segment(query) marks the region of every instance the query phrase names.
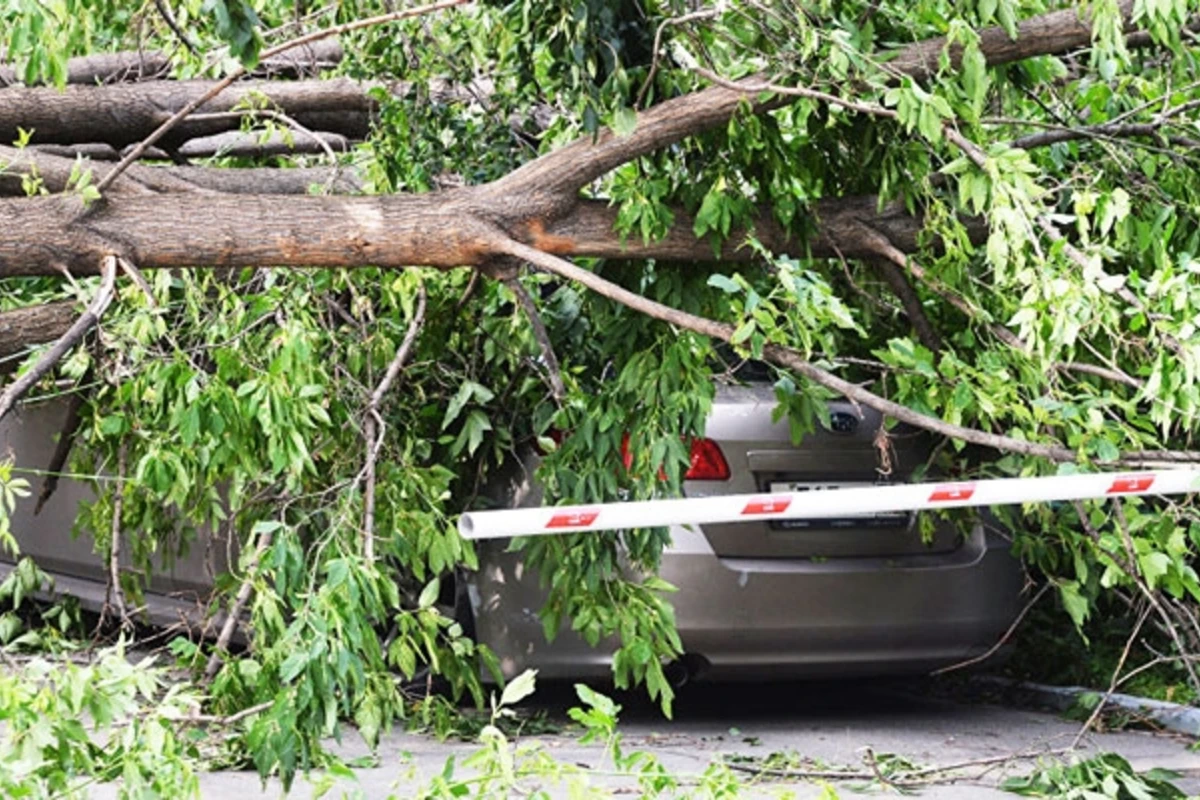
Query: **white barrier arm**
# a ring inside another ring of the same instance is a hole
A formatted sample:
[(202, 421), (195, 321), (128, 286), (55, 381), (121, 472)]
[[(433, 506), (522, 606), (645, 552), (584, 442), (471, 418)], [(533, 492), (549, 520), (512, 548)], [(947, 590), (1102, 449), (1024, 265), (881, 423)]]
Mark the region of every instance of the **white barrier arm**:
[(459, 532), (466, 539), (507, 538), (520, 535), (549, 535), (585, 531), (602, 531), (689, 524), (725, 523), (754, 520), (825, 518), (864, 513), (1075, 500), (1121, 496), (1185, 494), (1200, 491), (1200, 470), (1173, 470), (982, 480), (969, 482), (908, 484), (787, 493), (730, 495), (603, 504), (469, 512), (459, 517)]

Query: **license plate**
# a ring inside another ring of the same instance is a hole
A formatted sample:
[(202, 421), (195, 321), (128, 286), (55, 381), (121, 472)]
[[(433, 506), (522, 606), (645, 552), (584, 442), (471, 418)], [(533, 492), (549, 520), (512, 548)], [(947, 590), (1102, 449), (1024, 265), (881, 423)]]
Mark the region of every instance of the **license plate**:
[[(909, 517), (907, 512), (900, 511), (880, 512), (855, 512), (849, 510), (834, 517), (819, 518), (771, 520), (771, 526), (778, 529), (828, 528), (833, 527), (873, 527), (906, 525)], [(869, 488), (888, 484), (879, 484), (867, 482), (810, 481), (773, 481), (768, 484), (768, 491), (773, 494), (786, 493), (824, 492), (850, 488)]]

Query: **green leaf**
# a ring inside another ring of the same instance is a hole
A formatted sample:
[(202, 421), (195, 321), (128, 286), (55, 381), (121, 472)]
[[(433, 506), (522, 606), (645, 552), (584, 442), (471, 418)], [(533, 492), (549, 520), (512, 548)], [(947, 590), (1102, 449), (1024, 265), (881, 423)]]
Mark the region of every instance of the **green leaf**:
[(1077, 628), (1082, 628), (1090, 613), (1090, 603), (1079, 592), (1079, 583), (1072, 581), (1060, 583), (1058, 588), (1065, 609)]
[(418, 600), (418, 607), (421, 609), (427, 609), (432, 608), (439, 596), (440, 592), (440, 579), (436, 577), (426, 584), (421, 593)]
[(707, 285), (718, 288), (729, 294), (736, 294), (742, 292), (742, 287), (732, 279), (722, 274), (711, 274), (707, 281)]
[(740, 324), (731, 337), (730, 343), (734, 345), (738, 345), (742, 343), (754, 333), (756, 329), (756, 323), (754, 319), (747, 320)]
[(508, 707), (514, 705), (534, 693), (536, 680), (537, 670), (527, 669), (506, 684), (501, 696), (499, 707)]
[(612, 118), (611, 125), (613, 131), (619, 137), (624, 137), (633, 133), (637, 126), (638, 120), (637, 112), (633, 109), (628, 107), (623, 107), (615, 112)]

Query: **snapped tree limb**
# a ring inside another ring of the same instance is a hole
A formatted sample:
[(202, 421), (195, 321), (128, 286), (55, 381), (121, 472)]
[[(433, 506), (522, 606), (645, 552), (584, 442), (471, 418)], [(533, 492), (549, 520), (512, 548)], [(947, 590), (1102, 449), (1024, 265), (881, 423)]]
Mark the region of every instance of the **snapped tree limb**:
[(114, 295), (117, 261), (116, 257), (109, 255), (103, 259), (101, 268), (102, 280), (96, 294), (86, 310), (76, 321), (38, 360), (30, 369), (10, 384), (0, 396), (0, 419), (6, 416), (18, 400), (56, 365), (83, 337), (98, 321), (112, 300)]

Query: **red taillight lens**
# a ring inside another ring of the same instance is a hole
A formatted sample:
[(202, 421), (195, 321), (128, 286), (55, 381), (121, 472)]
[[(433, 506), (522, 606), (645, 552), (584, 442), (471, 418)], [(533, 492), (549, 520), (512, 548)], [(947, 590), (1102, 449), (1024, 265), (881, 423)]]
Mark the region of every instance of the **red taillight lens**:
[[(689, 468), (684, 476), (684, 480), (706, 480), (721, 481), (730, 479), (730, 469), (717, 443), (711, 439), (702, 438), (692, 440)], [(633, 462), (633, 455), (630, 448), (630, 437), (626, 433), (621, 440), (620, 451), (622, 463), (627, 472), (631, 467)], [(658, 480), (666, 480), (665, 472), (660, 467)]]
[(692, 441), (691, 452), (691, 464), (684, 477), (685, 480), (706, 480), (721, 481), (730, 479), (730, 469), (717, 443), (711, 439), (701, 438)]

